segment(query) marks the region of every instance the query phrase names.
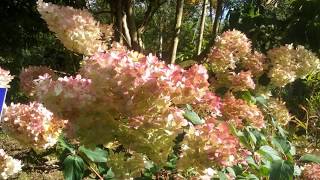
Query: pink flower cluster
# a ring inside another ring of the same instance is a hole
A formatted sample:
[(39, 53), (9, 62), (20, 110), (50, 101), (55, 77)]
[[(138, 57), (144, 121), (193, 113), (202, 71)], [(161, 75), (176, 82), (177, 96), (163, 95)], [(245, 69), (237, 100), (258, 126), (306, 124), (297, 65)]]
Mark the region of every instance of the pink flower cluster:
[(22, 91), (28, 95), (33, 96), (34, 94), (34, 90), (35, 84), (34, 80), (38, 79), (39, 77), (39, 76), (47, 74), (52, 77), (55, 78), (56, 76), (55, 72), (51, 69), (47, 67), (41, 66), (31, 66), (27, 68), (25, 68), (23, 69), (19, 76), (20, 82), (20, 87), (22, 90)]
[(66, 123), (66, 121), (57, 118), (41, 104), (33, 102), (28, 105), (20, 104), (12, 104), (6, 109), (4, 118), (2, 123), (2, 127), (5, 132), (9, 135), (16, 139), (21, 143), (36, 150), (42, 150), (50, 147), (54, 145), (57, 141), (58, 137), (61, 133), (62, 129)]
[[(182, 127), (189, 123), (183, 117), (183, 111), (175, 106), (187, 104), (192, 104), (198, 101), (205, 101), (209, 103), (205, 106), (218, 112), (218, 103), (214, 103), (218, 98), (212, 94), (208, 94), (209, 90), (208, 77), (206, 69), (202, 66), (196, 65), (187, 70), (175, 65), (167, 65), (153, 56), (143, 56), (138, 53), (118, 49), (115, 51), (108, 51), (105, 53), (99, 53), (86, 60), (80, 70), (80, 74), (74, 78), (70, 77), (61, 78), (54, 80), (47, 75), (40, 77), (36, 85), (36, 94), (39, 101), (43, 102), (45, 106), (61, 118), (70, 120), (66, 129), (70, 137), (77, 138), (85, 145), (102, 144), (112, 141), (117, 140), (126, 147), (140, 153), (145, 153), (155, 162), (162, 164), (166, 161), (168, 154), (172, 151), (173, 141), (177, 134), (182, 132)], [(206, 94), (207, 98), (203, 98)]]
[(313, 164), (308, 164), (304, 166), (304, 169), (302, 173), (302, 178), (305, 180), (320, 180), (320, 164), (319, 164), (311, 163)]
[(131, 58), (132, 52), (124, 52), (108, 52), (103, 54), (99, 54), (86, 61), (80, 72), (83, 76), (90, 78), (92, 81), (92, 88), (97, 96), (104, 98), (103, 102), (114, 111), (120, 112), (128, 116), (134, 116), (158, 113), (164, 112), (171, 104), (181, 104), (192, 103), (193, 101), (202, 97), (208, 89), (209, 85), (207, 81), (208, 76), (206, 70), (203, 66), (196, 65), (187, 70), (185, 70), (178, 66), (172, 65), (167, 65), (163, 62), (159, 61), (156, 57), (151, 55), (139, 58)]
[(234, 96), (229, 94), (223, 99), (221, 111), (222, 113), (222, 117), (225, 121), (230, 122), (237, 127), (240, 128), (247, 124), (259, 129), (265, 127), (264, 121), (264, 117), (262, 113), (256, 105), (246, 103), (245, 101), (240, 99), (236, 99)]
[(57, 115), (61, 116), (63, 118), (68, 119), (72, 119), (76, 117), (83, 109), (88, 107), (95, 100), (95, 96), (91, 93), (90, 89), (91, 85), (91, 80), (89, 79), (82, 78), (80, 74), (75, 77), (69, 77), (59, 78), (56, 80), (53, 79), (47, 74), (43, 76), (40, 76), (36, 84), (36, 95), (39, 100), (43, 102), (45, 106)]
[(258, 77), (262, 75), (264, 71), (267, 67), (266, 62), (267, 64), (266, 58), (264, 55), (256, 51), (251, 54), (251, 43), (247, 37), (241, 32), (236, 30), (224, 32), (221, 36), (217, 37), (215, 45), (211, 50), (207, 58), (207, 62), (209, 66), (215, 73), (215, 78), (214, 82), (216, 85), (216, 87), (227, 87), (234, 91), (243, 91), (255, 88), (255, 83), (252, 76)]
[(10, 86), (9, 84), (13, 78), (13, 76), (11, 76), (9, 71), (3, 70), (5, 69), (0, 68), (0, 87), (2, 87), (9, 88)]
[(236, 30), (231, 30), (233, 31), (227, 31), (217, 37), (215, 44), (208, 56), (208, 60), (215, 72), (224, 72), (230, 69), (234, 70), (236, 68), (236, 64), (243, 58), (247, 57), (247, 56), (251, 51), (251, 43), (247, 37), (242, 33), (241, 32)]
[(185, 170), (189, 167), (195, 168), (193, 169), (200, 174), (206, 169), (210, 167), (227, 167), (235, 165), (240, 163), (245, 164), (245, 158), (250, 155), (250, 152), (245, 150), (241, 145), (237, 137), (232, 134), (230, 130), (227, 122), (219, 121), (213, 118), (209, 118), (211, 119), (206, 119), (206, 123), (202, 125), (198, 126), (191, 126), (185, 138), (182, 143), (183, 152), (178, 162), (177, 166), (179, 170)]

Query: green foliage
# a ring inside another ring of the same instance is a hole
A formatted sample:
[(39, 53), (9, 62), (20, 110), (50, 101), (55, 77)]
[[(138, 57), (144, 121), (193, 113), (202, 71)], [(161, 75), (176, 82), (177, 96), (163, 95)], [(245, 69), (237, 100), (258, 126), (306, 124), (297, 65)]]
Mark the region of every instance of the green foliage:
[(82, 158), (78, 156), (74, 155), (70, 155), (64, 160), (63, 164), (64, 166), (63, 171), (64, 169), (64, 176), (66, 180), (77, 180), (82, 179), (84, 173), (85, 165), (84, 167), (84, 162)]
[(204, 124), (205, 122), (205, 120), (199, 117), (199, 115), (195, 112), (193, 111), (191, 106), (189, 104), (186, 109), (184, 115), (183, 113), (184, 118), (185, 118), (195, 125)]
[(300, 159), (300, 161), (305, 162), (312, 162), (320, 164), (320, 157), (316, 155), (310, 154), (307, 154), (303, 155)]
[(272, 162), (271, 166), (270, 179), (271, 180), (289, 180), (293, 179), (294, 169), (294, 164), (293, 166), (292, 162), (284, 160), (279, 160)]

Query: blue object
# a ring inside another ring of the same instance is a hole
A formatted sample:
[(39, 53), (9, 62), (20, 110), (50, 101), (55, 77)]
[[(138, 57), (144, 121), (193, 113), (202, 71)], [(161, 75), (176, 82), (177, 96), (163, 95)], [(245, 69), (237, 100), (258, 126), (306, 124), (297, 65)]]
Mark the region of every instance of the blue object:
[(7, 90), (7, 88), (0, 88), (0, 117), (1, 119), (3, 108), (3, 104), (4, 106)]

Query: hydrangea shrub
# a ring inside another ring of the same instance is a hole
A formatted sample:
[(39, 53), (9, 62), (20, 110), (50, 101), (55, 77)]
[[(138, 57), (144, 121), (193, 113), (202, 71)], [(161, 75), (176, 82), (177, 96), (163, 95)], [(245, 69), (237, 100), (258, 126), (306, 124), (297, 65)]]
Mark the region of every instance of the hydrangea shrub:
[[(77, 10), (70, 7), (62, 7), (38, 0), (38, 9), (42, 17), (67, 49), (86, 55), (79, 72), (73, 76), (58, 77), (52, 70), (44, 68), (27, 68), (20, 75), (21, 85), (27, 94), (32, 95), (37, 102), (33, 102), (28, 105), (13, 104), (7, 108), (3, 124), (4, 130), (24, 144), (36, 150), (42, 150), (54, 145), (63, 129), (68, 139), (79, 144), (92, 149), (98, 145), (117, 144), (118, 149), (109, 153), (108, 160), (100, 160), (93, 157), (89, 150), (80, 150), (94, 162), (103, 162), (112, 169), (116, 178), (127, 179), (138, 177), (155, 167), (166, 168), (170, 157), (176, 156), (173, 162), (177, 177), (205, 179), (216, 177), (233, 179), (239, 177), (271, 178), (282, 172), (283, 168), (274, 168), (285, 164), (288, 177), (293, 177), (295, 162), (293, 162), (294, 151), (281, 126), (288, 123), (290, 116), (283, 101), (270, 97), (269, 89), (275, 86), (282, 87), (298, 78), (304, 78), (308, 73), (319, 70), (319, 59), (311, 52), (300, 46), (287, 45), (268, 51), (267, 55), (252, 50), (250, 40), (242, 33), (236, 30), (227, 31), (217, 37), (215, 45), (208, 54), (204, 65), (196, 64), (186, 69), (174, 64), (169, 65), (150, 54), (145, 55), (132, 51), (117, 43), (108, 44), (113, 35), (112, 26), (99, 23), (85, 10)], [(267, 87), (259, 84), (259, 78), (264, 75), (270, 78), (270, 82)], [(268, 132), (270, 121), (274, 121), (279, 133)], [(5, 71), (0, 78), (6, 84), (12, 77)], [(94, 151), (100, 155), (102, 150)], [(240, 170), (237, 174), (233, 168)], [(212, 74), (209, 78), (208, 70)], [(81, 160), (76, 162), (84, 164)], [(221, 88), (226, 91), (221, 93)]]

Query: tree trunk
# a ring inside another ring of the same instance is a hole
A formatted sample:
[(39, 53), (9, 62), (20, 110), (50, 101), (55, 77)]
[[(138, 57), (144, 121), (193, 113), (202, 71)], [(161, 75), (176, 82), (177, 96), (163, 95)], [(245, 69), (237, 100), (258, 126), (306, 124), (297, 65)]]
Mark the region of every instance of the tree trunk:
[(217, 35), (218, 25), (220, 23), (220, 19), (222, 14), (223, 8), (223, 0), (217, 0), (217, 5), (216, 12), (214, 20), (213, 27), (212, 37), (207, 46), (200, 54), (192, 58), (192, 60), (196, 61), (200, 63), (202, 63), (205, 59), (205, 58), (210, 51), (213, 45), (214, 46), (216, 35)]
[(175, 64), (177, 49), (179, 41), (179, 36), (181, 29), (181, 25), (183, 13), (184, 0), (177, 0), (176, 12), (176, 16), (175, 31), (174, 38), (172, 46), (171, 56), (170, 60), (171, 64)]
[(223, 7), (223, 0), (217, 0), (217, 5), (216, 12), (214, 20), (213, 29), (213, 36), (214, 40), (217, 34), (220, 21), (221, 15), (222, 15)]
[(127, 43), (129, 47), (132, 47), (132, 42), (130, 34), (130, 31), (127, 24), (127, 17), (125, 13), (122, 18), (123, 27), (125, 35), (126, 39), (125, 37)]
[(207, 0), (203, 0), (202, 12), (201, 17), (201, 21), (199, 35), (198, 41), (197, 52), (198, 56), (200, 54), (202, 45), (203, 38), (203, 34), (205, 25), (206, 13), (207, 4)]
[(131, 45), (134, 50), (140, 50), (139, 43), (138, 34), (136, 25), (135, 20), (135, 16), (133, 8), (133, 0), (126, 0), (125, 3), (126, 12), (127, 18), (127, 23), (131, 39)]
[(162, 59), (163, 57), (163, 26), (162, 17), (160, 17), (159, 24), (159, 58)]

